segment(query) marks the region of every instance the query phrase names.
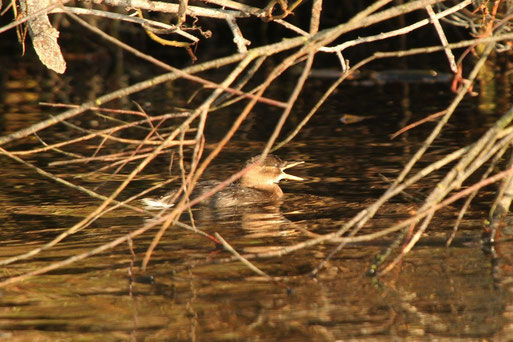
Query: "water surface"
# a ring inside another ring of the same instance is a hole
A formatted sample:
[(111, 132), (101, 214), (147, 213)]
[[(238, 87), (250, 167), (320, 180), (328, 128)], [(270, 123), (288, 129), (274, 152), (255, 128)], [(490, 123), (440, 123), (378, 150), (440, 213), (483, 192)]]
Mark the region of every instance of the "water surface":
[[(501, 244), (499, 266), (481, 249), (480, 240), (489, 199), (480, 195), (462, 224), (453, 247), (444, 247), (459, 207), (455, 206), (440, 211), (421, 241), (404, 260), (401, 267), (379, 280), (365, 275), (375, 255), (388, 246), (394, 237), (342, 249), (315, 279), (307, 275), (336, 247), (328, 243), (282, 257), (253, 262), (271, 276), (287, 279), (282, 283), (269, 282), (238, 262), (211, 265), (207, 261), (231, 256), (207, 239), (175, 226), (168, 230), (153, 255), (145, 274), (138, 267), (156, 231), (151, 231), (133, 241), (133, 250), (129, 244), (0, 290), (0, 339), (24, 341), (40, 340), (235, 341), (251, 340), (310, 341), (410, 339), (506, 339), (511, 336), (511, 243)], [(217, 232), (241, 253), (265, 252), (307, 240), (309, 235), (333, 232), (382, 194), (433, 127), (432, 122), (390, 141), (389, 136), (404, 125), (445, 108), (452, 97), (446, 84), (416, 85), (394, 84), (369, 87), (342, 86), (294, 141), (275, 153), (285, 159), (306, 161), (290, 172), (306, 180), (282, 184), (286, 197), (281, 207), (221, 212), (193, 209), (196, 225), (210, 234)], [(47, 242), (89, 214), (100, 202), (80, 192), (67, 189), (3, 156), (0, 201), (2, 221), (0, 259), (22, 254)], [(92, 79), (83, 94), (67, 99), (66, 93), (33, 86), (57, 81), (39, 76), (9, 74), (1, 106), (3, 135), (37, 122), (55, 110), (37, 106), (38, 101), (79, 102), (106, 90), (94, 88)], [(90, 227), (68, 238), (54, 248), (3, 269), (3, 277), (32, 270), (91, 249), (141, 227), (150, 217), (123, 208), (94, 222)], [(204, 179), (222, 179), (237, 170), (263, 147), (280, 113), (258, 106), (207, 173)], [(475, 99), (469, 99), (417, 168), (475, 140), (501, 111), (485, 116), (475, 109)], [(72, 178), (100, 167), (94, 164), (50, 167), (54, 154), (26, 157), (35, 164), (108, 195), (124, 177), (103, 173), (79, 179)], [(368, 232), (383, 229), (405, 218), (419, 205), (417, 201), (442, 176), (432, 175), (414, 187), (408, 197), (395, 198), (364, 230)], [(150, 165), (124, 195), (166, 179), (167, 156)], [(308, 111), (325, 81), (313, 80), (302, 99), (284, 129), (289, 132)], [(207, 149), (222, 137), (235, 113), (228, 110), (216, 113), (207, 124)], [(164, 86), (153, 94), (146, 94), (142, 103), (153, 114), (165, 112), (174, 105), (164, 94), (173, 88)], [(338, 120), (346, 113), (373, 117), (348, 126)], [(51, 134), (67, 136), (69, 128), (51, 129)], [(82, 125), (95, 124), (84, 116), (74, 120)], [(97, 145), (88, 142), (81, 148), (92, 153)], [(8, 146), (17, 150), (36, 143), (35, 139), (26, 146)], [(131, 103), (120, 101), (120, 108)], [(197, 261), (203, 264), (188, 268)]]

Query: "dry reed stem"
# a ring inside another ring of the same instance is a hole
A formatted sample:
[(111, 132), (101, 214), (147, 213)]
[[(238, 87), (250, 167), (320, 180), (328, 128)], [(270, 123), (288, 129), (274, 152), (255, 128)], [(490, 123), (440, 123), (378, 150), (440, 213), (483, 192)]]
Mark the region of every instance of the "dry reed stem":
[[(510, 145), (513, 140), (513, 134), (510, 134), (501, 140), (494, 148), (496, 150), (491, 150), (490, 154), (494, 155), (493, 159), (487, 169), (482, 175), (481, 180), (487, 178), (493, 171), (497, 166), (497, 164), (504, 154), (510, 147)], [(476, 191), (468, 197), (461, 209), (455, 222), (451, 234), (446, 242), (447, 248), (451, 244), (456, 235), (459, 226), (467, 210), (475, 196), (479, 193)], [(493, 204), (490, 211), (493, 212)]]
[(235, 258), (239, 260), (244, 264), (251, 270), (259, 275), (264, 277), (268, 280), (273, 281), (273, 277), (270, 276), (261, 270), (248, 260), (242, 256), (227, 242), (222, 237), (219, 233), (215, 233), (215, 237), (220, 240), (224, 248), (228, 251), (233, 254)]
[[(500, 230), (503, 222), (506, 216), (509, 212), (510, 205), (513, 199), (513, 178), (511, 175), (508, 177), (503, 179), (498, 192), (495, 200), (490, 211), (490, 223), (488, 227), (489, 233), (488, 243), (492, 244), (496, 241), (500, 234)], [(513, 167), (513, 152), (511, 152), (508, 164), (511, 167)]]
[(444, 51), (448, 59), (451, 71), (452, 70), (455, 75), (458, 71), (455, 60), (454, 55), (451, 49), (447, 47), (448, 43), (445, 33), (436, 15), (431, 6), (427, 6), (426, 9), (434, 26), (444, 49)]
[(177, 34), (196, 43), (200, 40), (197, 37), (189, 33), (184, 31), (176, 26), (149, 19), (137, 17), (101, 10), (74, 7), (66, 6), (65, 9), (57, 8), (50, 11), (47, 13), (63, 13), (70, 12), (79, 15), (89, 15), (128, 22), (138, 24), (147, 30), (161, 29)]
[(446, 114), (446, 110), (429, 115), (423, 119), (417, 121), (402, 128), (396, 132), (391, 135), (390, 138), (391, 140), (402, 134), (407, 131), (411, 130), (411, 129), (423, 124), (427, 122), (435, 120), (437, 118)]

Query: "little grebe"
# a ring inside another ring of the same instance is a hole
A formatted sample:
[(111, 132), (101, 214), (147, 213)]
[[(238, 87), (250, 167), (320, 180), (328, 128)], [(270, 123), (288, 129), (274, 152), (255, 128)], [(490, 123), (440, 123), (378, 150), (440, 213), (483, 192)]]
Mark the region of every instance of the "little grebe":
[[(202, 204), (217, 207), (221, 207), (241, 205), (245, 205), (253, 203), (263, 203), (276, 202), (283, 197), (283, 192), (278, 184), (280, 180), (284, 179), (301, 181), (303, 178), (287, 174), (283, 171), (304, 162), (284, 162), (279, 157), (272, 155), (268, 155), (259, 165), (255, 165), (241, 177), (239, 181), (228, 186), (202, 202)], [(172, 207), (171, 201), (177, 191), (173, 191), (157, 199), (147, 198), (142, 199), (142, 201), (148, 209), (160, 209)], [(220, 183), (216, 181), (208, 181), (197, 185), (192, 197), (196, 197), (207, 192)], [(246, 168), (259, 161), (260, 156), (256, 156), (247, 161)]]

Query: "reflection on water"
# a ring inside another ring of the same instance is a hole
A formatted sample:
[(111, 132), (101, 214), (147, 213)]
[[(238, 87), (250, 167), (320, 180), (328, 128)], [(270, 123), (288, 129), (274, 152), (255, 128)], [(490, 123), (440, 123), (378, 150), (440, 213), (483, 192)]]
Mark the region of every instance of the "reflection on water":
[[(478, 243), (481, 232), (482, 208), (476, 206), (462, 225), (461, 242), (451, 249), (442, 246), (452, 228), (456, 207), (442, 211), (426, 234), (428, 238), (408, 255), (398, 271), (378, 281), (364, 276), (372, 259), (389, 241), (347, 246), (338, 253), (315, 280), (307, 276), (336, 246), (325, 244), (282, 257), (254, 261), (255, 265), (271, 276), (289, 278), (284, 284), (269, 283), (238, 262), (224, 264), (206, 263), (231, 256), (200, 235), (174, 227), (168, 231), (153, 254), (147, 273), (141, 273), (138, 267), (156, 231), (133, 240), (133, 250), (127, 245), (0, 291), (0, 338), (24, 341), (41, 340), (197, 340), (330, 341), (350, 339), (400, 339), (507, 338), (511, 332), (511, 242), (503, 243), (498, 253), (504, 256), (500, 265), (492, 265)], [(315, 235), (333, 232), (381, 194), (420, 144), (430, 126), (419, 128), (392, 141), (387, 137), (399, 128), (408, 115), (438, 112), (448, 98), (431, 85), (409, 89), (410, 106), (405, 109), (400, 88), (364, 89), (369, 101), (355, 103), (353, 94), (364, 90), (350, 88), (340, 92), (291, 144), (276, 153), (285, 159), (307, 161), (293, 173), (306, 181), (283, 183), (285, 198), (280, 205), (252, 206), (213, 210), (199, 208), (192, 210), (195, 226), (211, 234), (217, 232), (240, 253), (263, 253), (304, 241)], [(0, 187), (0, 216), (2, 220), (0, 257), (5, 258), (24, 253), (49, 241), (91, 212), (99, 203), (86, 196), (63, 188), (3, 158), (3, 181)], [(56, 247), (29, 260), (16, 263), (3, 270), (3, 277), (33, 270), (48, 263), (84, 252), (141, 227), (150, 218), (122, 208), (97, 221), (92, 226), (68, 238)], [(277, 115), (267, 110), (250, 116), (233, 141), (208, 171), (207, 178), (220, 179), (240, 169), (243, 161), (259, 152)], [(363, 230), (369, 232), (385, 228), (405, 217), (416, 206), (415, 198), (427, 188), (422, 183), (389, 205)], [(465, 125), (453, 125), (427, 155), (428, 161), (474, 138), (473, 128), (483, 129), (484, 123), (465, 113)], [(229, 115), (217, 114), (210, 123), (207, 143), (215, 142)], [(108, 175), (88, 181), (106, 193), (118, 183)], [(341, 114), (346, 112), (373, 117), (352, 125), (339, 124)], [(149, 180), (163, 180), (162, 164), (145, 169)], [(84, 173), (82, 168), (69, 166), (58, 171), (69, 176)], [(19, 128), (19, 116), (5, 127), (10, 130)], [(305, 102), (296, 112), (303, 113), (311, 107)], [(301, 117), (293, 117), (287, 129), (293, 127)], [(133, 184), (145, 188), (149, 181), (143, 180)], [(32, 104), (30, 111), (40, 115), (39, 108)], [(154, 102), (152, 106), (165, 108), (167, 104)], [(42, 166), (53, 160), (40, 160)], [(425, 181), (434, 183), (436, 175)], [(183, 221), (191, 221), (184, 213)]]

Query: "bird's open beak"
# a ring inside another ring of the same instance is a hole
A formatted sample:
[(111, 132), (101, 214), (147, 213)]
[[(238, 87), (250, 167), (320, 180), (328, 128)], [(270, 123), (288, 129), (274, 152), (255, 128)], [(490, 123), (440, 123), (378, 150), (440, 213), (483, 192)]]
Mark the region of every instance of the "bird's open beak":
[(281, 168), (282, 173), (281, 174), (280, 180), (283, 179), (292, 180), (301, 181), (305, 180), (303, 178), (288, 174), (283, 171), (285, 170), (304, 163), (304, 161), (300, 161), (298, 162), (287, 163), (284, 167)]

